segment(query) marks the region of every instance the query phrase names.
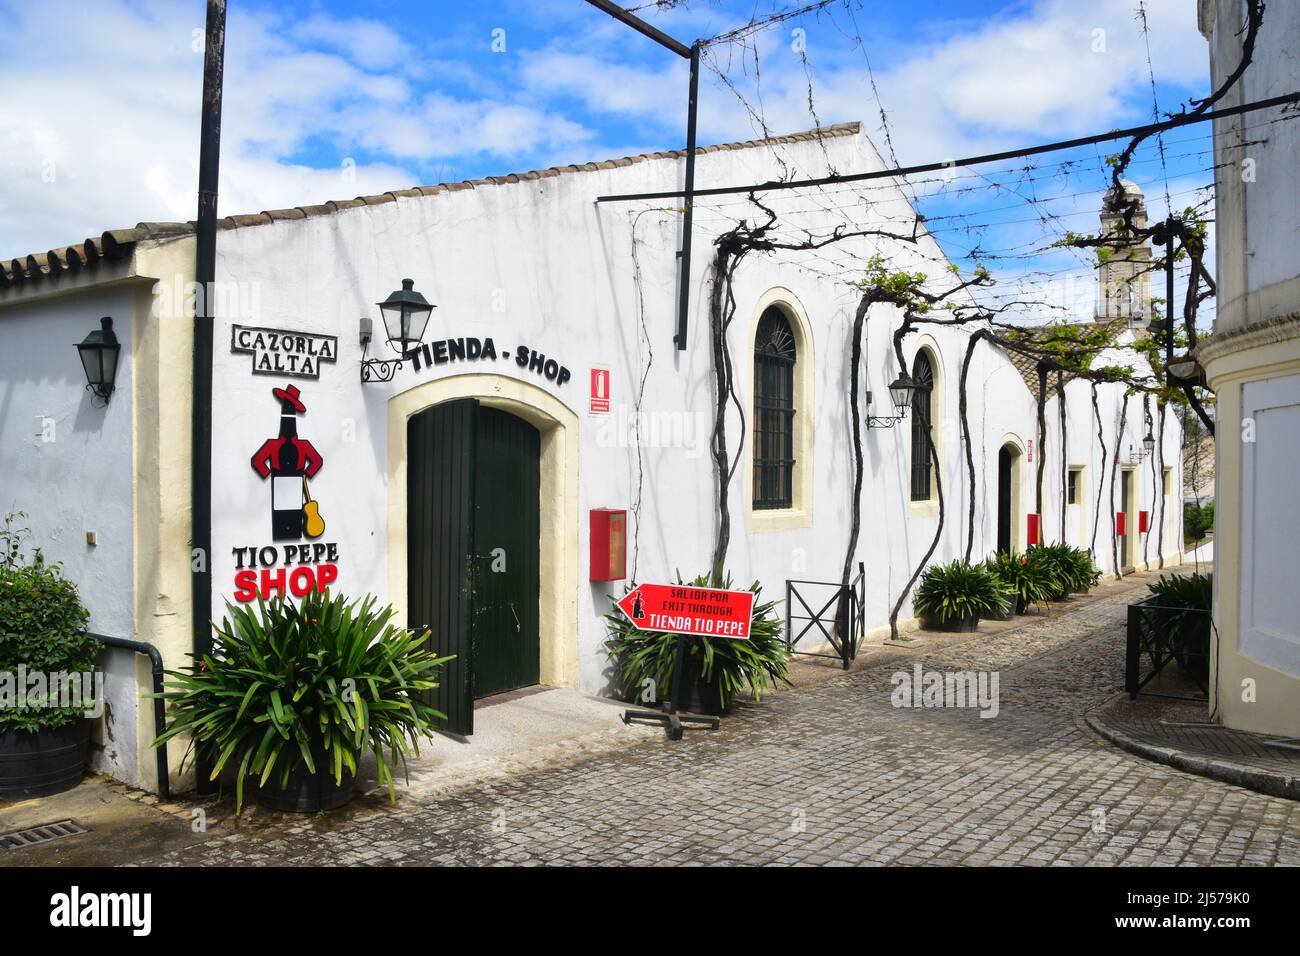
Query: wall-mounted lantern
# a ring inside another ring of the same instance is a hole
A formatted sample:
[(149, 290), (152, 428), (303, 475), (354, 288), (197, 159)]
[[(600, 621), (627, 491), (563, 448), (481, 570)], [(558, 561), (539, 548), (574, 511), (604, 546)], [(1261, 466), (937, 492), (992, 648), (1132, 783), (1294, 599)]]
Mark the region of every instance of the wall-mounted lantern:
[(385, 301), (378, 303), (383, 318), (388, 344), (401, 357), (397, 359), (373, 359), (367, 357), (373, 334), (373, 324), (370, 318), (362, 318), (360, 325), (360, 343), (363, 349), (361, 368), (362, 383), (391, 381), (396, 371), (413, 350), (422, 342), (429, 317), (434, 306), (420, 293), (414, 290), (413, 279), (402, 279), (402, 288), (391, 293)]
[[(891, 416), (874, 416), (868, 415), (868, 428), (877, 427), (892, 428), (895, 424), (905, 418), (909, 409), (916, 386), (905, 370), (888, 387), (895, 410), (895, 414)], [(872, 401), (872, 391), (867, 391), (866, 396), (866, 401), (869, 411)]]
[(1142, 442), (1145, 453), (1145, 457), (1149, 457), (1153, 455), (1156, 443), (1154, 436), (1150, 428), (1147, 433)]
[(107, 405), (114, 390), (120, 352), (120, 345), (113, 330), (111, 317), (104, 317), (100, 320), (101, 328), (90, 333), (77, 347), (87, 380), (87, 388)]

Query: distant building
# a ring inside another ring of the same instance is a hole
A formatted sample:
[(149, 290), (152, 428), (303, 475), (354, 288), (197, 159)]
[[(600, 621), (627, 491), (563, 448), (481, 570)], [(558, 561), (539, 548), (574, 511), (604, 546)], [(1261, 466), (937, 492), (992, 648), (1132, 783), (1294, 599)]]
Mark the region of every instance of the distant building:
[[(1151, 316), (1150, 274), (1152, 266), (1152, 251), (1149, 243), (1144, 242), (1117, 250), (1100, 249), (1098, 266), (1099, 292), (1097, 315), (1099, 321), (1114, 321), (1123, 319), (1130, 329), (1145, 331)], [(1122, 210), (1135, 200), (1137, 204), (1130, 220), (1134, 229), (1146, 229), (1148, 219), (1142, 190), (1132, 182), (1122, 180), (1123, 194), (1122, 198), (1113, 186), (1104, 196), (1101, 217), (1101, 236), (1116, 237), (1122, 241), (1127, 230)]]

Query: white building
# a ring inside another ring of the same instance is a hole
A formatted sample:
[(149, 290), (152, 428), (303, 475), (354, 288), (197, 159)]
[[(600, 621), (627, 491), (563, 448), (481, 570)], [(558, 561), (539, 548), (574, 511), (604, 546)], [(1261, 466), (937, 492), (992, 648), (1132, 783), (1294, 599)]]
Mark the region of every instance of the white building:
[[(1296, 252), (1300, 220), (1300, 125), (1279, 107), (1214, 121), (1218, 306), (1213, 336), (1196, 354), (1217, 402), (1214, 650), (1210, 708), (1228, 727), (1300, 737), (1300, 628), (1295, 583), (1300, 562), (1300, 524), (1291, 493), (1300, 461), (1300, 260)], [(1300, 34), (1300, 4), (1269, 2), (1251, 63), (1218, 106), (1230, 107), (1296, 92), (1300, 86), (1295, 40)], [(1201, 31), (1210, 42), (1211, 83), (1217, 90), (1242, 60), (1246, 3), (1204, 0), (1199, 5)]]
[[(708, 312), (712, 242), (724, 224), (703, 202), (697, 216), (687, 348), (673, 349), (680, 215), (669, 203), (596, 204), (599, 195), (680, 189), (684, 155), (679, 151), (223, 219), (218, 240), (213, 426), (213, 614), (280, 574), (289, 590), (326, 580), (347, 595), (376, 594), (440, 636), (470, 628), (478, 655), (450, 680), (470, 697), (534, 682), (610, 692), (602, 618), (622, 584), (589, 581), (589, 511), (628, 509), (628, 575), (652, 583), (707, 571), (719, 521), (710, 439), (715, 387)], [(193, 226), (144, 224), (2, 266), (0, 301), (0, 508), (30, 511), (37, 542), (79, 582), (96, 630), (156, 644), (171, 667), (185, 666), (192, 639), (190, 506)], [(848, 353), (858, 292), (826, 274), (827, 261), (851, 271), (880, 251), (892, 269), (929, 272), (939, 288), (950, 277), (939, 247), (925, 234), (916, 244), (877, 238), (849, 240), (816, 251), (750, 255), (735, 273), (736, 316), (727, 336), (747, 431), (742, 463), (730, 481), (732, 536), (727, 566), (738, 582), (762, 581), (766, 597), (783, 598), (786, 579), (838, 580), (847, 547), (852, 479)], [(1037, 438), (1036, 376), (986, 344), (975, 349), (968, 384), (975, 489), (974, 556), (1025, 545), (1030, 514), (1040, 509), (1043, 536), (1091, 547), (1101, 568), (1169, 565), (1182, 558), (1178, 416), (1154, 417), (1156, 455), (1144, 457), (1142, 398), (1130, 397), (1121, 434), (1122, 385), (1092, 386), (1081, 378), (1066, 382), (1065, 442), (1057, 396), (1048, 398), (1046, 447)], [(970, 329), (921, 326), (902, 343), (911, 374), (933, 379), (928, 404), (940, 459), (937, 477), (913, 460), (913, 413), (896, 427), (864, 429), (863, 526), (855, 560), (866, 565), (866, 625), (878, 629), (936, 533), (940, 482), (948, 506), (936, 562), (965, 553), (969, 472), (958, 428), (958, 378)], [(884, 167), (854, 123), (779, 139), (701, 148), (696, 173), (702, 186)], [(115, 651), (108, 655), (110, 705), (99, 761), (132, 784), (154, 785), (146, 665)], [(377, 303), (406, 278), (436, 306), (420, 351), (386, 382), (361, 382), (361, 318), (374, 321), (370, 357), (387, 355)], [(72, 347), (108, 315), (122, 347), (116, 390), (105, 408), (91, 399)], [(891, 340), (898, 310), (881, 307), (868, 316), (862, 375), (876, 416), (891, 412), (886, 386), (898, 375)], [(797, 198), (797, 190), (769, 202), (790, 226), (824, 234), (841, 221)], [(276, 481), (281, 415), (311, 447)], [(296, 521), (303, 470), (327, 528), (313, 540)], [(879, 190), (870, 214), (885, 222), (912, 221), (908, 200), (893, 187)], [(479, 568), (471, 619), (462, 586), (468, 552)], [(728, 407), (728, 450), (735, 455), (743, 421)], [(1041, 510), (1033, 499), (1038, 463), (1045, 461)], [(1126, 511), (1127, 534), (1113, 550), (1118, 510)], [(761, 444), (753, 438), (756, 396), (763, 403)], [(272, 516), (273, 494), (289, 500), (287, 517)]]

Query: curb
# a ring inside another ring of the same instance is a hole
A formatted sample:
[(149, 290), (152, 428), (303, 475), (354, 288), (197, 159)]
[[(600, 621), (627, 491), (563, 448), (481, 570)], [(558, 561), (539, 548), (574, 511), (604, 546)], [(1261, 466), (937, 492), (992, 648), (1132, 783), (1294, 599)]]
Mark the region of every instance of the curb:
[(1195, 756), (1186, 752), (1141, 741), (1111, 727), (1098, 718), (1089, 715), (1084, 718), (1091, 729), (1109, 742), (1134, 755), (1187, 772), (1277, 797), (1300, 801), (1300, 779), (1217, 758)]

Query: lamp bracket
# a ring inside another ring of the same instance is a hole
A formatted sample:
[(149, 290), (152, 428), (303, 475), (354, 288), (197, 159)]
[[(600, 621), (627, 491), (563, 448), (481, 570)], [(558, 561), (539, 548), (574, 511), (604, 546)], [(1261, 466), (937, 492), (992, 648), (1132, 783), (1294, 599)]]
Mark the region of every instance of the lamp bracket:
[(389, 359), (367, 358), (369, 347), (369, 341), (364, 341), (362, 359), (360, 369), (360, 379), (363, 384), (370, 383), (386, 383), (392, 381), (398, 369), (403, 367), (403, 358)]

